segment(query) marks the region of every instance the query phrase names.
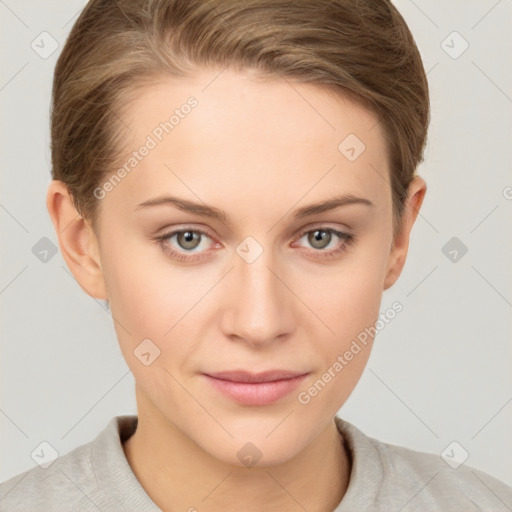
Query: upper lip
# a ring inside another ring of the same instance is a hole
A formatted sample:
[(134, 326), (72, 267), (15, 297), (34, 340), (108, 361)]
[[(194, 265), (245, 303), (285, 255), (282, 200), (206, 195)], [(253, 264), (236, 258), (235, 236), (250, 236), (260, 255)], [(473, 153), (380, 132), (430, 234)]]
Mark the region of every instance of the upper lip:
[(252, 383), (267, 382), (289, 379), (304, 375), (309, 372), (301, 372), (279, 369), (275, 369), (257, 373), (253, 373), (241, 370), (210, 373), (205, 373), (209, 376), (218, 379), (236, 382)]

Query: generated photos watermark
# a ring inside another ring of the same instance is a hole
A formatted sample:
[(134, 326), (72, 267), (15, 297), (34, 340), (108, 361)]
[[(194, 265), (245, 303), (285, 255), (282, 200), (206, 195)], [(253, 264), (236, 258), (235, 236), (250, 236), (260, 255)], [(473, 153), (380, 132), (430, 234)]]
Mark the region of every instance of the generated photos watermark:
[(298, 393), (297, 398), (300, 404), (305, 405), (309, 404), (312, 398), (316, 396), (359, 354), (368, 343), (369, 339), (373, 339), (377, 333), (383, 330), (403, 309), (403, 305), (396, 300), (385, 312), (380, 314), (378, 319), (373, 326), (367, 327), (357, 335), (357, 336), (352, 342), (349, 348), (342, 355), (338, 355), (336, 359), (333, 363), (309, 388)]
[(93, 194), (96, 199), (101, 200), (105, 198), (108, 192), (112, 191), (152, 150), (156, 148), (173, 129), (181, 123), (192, 110), (198, 106), (199, 102), (195, 97), (191, 96), (180, 107), (175, 109), (173, 114), (166, 120), (158, 124), (147, 136), (144, 143), (136, 150), (132, 154), (120, 168), (105, 181), (102, 185), (95, 188)]

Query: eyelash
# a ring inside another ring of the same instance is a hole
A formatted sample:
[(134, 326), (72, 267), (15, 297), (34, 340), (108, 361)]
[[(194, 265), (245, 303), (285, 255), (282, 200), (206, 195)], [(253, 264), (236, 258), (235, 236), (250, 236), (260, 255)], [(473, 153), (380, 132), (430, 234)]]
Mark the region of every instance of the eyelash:
[[(331, 251), (320, 250), (312, 250), (319, 254), (313, 258), (326, 259), (331, 259), (346, 251), (350, 247), (354, 245), (356, 241), (355, 235), (343, 232), (327, 227), (320, 226), (305, 230), (299, 235), (299, 240), (309, 233), (317, 231), (321, 231), (336, 235), (344, 242), (341, 246)], [(171, 249), (165, 242), (175, 235), (187, 232), (190, 232), (202, 235), (208, 238), (212, 239), (208, 232), (200, 229), (191, 229), (186, 228), (172, 231), (171, 231), (160, 236), (155, 239), (166, 254), (177, 261), (189, 262), (204, 258), (202, 255), (196, 256), (184, 255), (188, 253)]]

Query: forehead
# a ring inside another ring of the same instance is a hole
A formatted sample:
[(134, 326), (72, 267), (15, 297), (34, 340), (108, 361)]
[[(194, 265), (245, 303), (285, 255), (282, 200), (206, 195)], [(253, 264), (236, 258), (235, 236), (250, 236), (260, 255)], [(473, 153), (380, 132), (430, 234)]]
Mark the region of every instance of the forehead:
[[(371, 196), (373, 201), (382, 205), (389, 193), (385, 188), (388, 170), (385, 143), (376, 114), (348, 98), (317, 85), (295, 82), (286, 78), (261, 78), (251, 73), (226, 69), (199, 72), (190, 79), (163, 79), (140, 90), (119, 114), (125, 127), (123, 137), (126, 153), (121, 165), (131, 162), (121, 184), (109, 194), (109, 200), (121, 201), (127, 208), (158, 194), (169, 192), (194, 200), (203, 199), (209, 203), (225, 203), (227, 194), (235, 205), (234, 190), (242, 203), (252, 199), (266, 200), (267, 207), (277, 204), (293, 204), (306, 195), (309, 202), (325, 198), (326, 193), (348, 193)], [(144, 146), (151, 148), (136, 163), (133, 154)]]
[[(163, 78), (137, 90), (127, 108), (123, 109), (123, 117), (128, 124), (132, 135), (136, 137), (152, 132), (154, 122), (163, 123), (191, 97), (197, 98), (198, 108), (193, 109), (192, 121), (182, 123), (173, 130), (173, 135), (193, 131), (194, 139), (184, 136), (182, 142), (198, 143), (215, 142), (226, 134), (237, 135), (236, 140), (254, 146), (253, 141), (268, 139), (281, 145), (300, 141), (312, 144), (324, 143), (332, 145), (350, 129), (369, 142), (374, 142), (381, 134), (376, 114), (355, 102), (347, 96), (321, 85), (295, 82), (291, 78), (262, 76), (250, 71), (216, 70), (201, 70), (189, 78)], [(279, 134), (278, 141), (272, 138)]]

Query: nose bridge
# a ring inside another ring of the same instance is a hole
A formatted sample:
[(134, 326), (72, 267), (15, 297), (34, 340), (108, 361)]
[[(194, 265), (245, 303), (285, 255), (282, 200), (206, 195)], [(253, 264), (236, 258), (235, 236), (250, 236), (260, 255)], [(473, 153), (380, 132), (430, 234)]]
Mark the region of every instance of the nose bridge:
[(234, 267), (231, 278), (231, 295), (227, 303), (228, 310), (225, 314), (224, 328), (226, 335), (239, 337), (252, 344), (259, 344), (271, 342), (278, 337), (291, 332), (293, 325), (293, 315), (291, 310), (290, 293), (279, 278), (278, 264), (271, 248), (263, 248), (253, 237), (248, 237), (238, 246), (234, 255)]

